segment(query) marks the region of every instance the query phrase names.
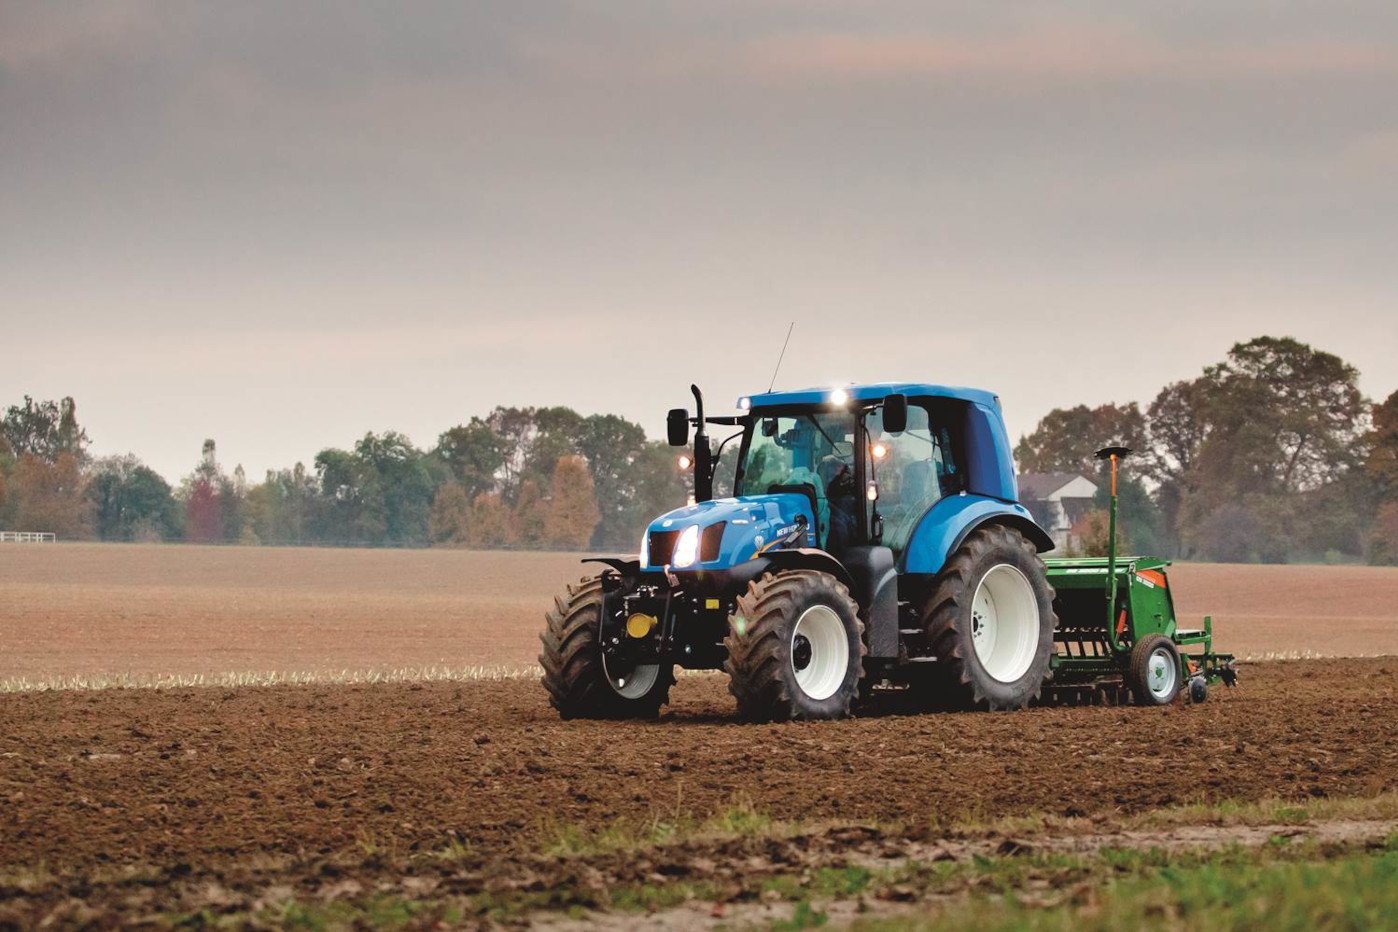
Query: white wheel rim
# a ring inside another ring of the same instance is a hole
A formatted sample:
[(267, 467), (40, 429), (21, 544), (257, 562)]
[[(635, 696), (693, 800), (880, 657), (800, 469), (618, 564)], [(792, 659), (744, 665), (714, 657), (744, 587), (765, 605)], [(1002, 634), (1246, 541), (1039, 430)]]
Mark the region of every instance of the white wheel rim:
[(1175, 691), (1178, 672), (1174, 659), (1166, 648), (1160, 647), (1151, 652), (1147, 661), (1147, 688), (1155, 699), (1163, 700), (1172, 697)]
[(1040, 620), (1037, 602), (1030, 582), (1020, 570), (1006, 563), (991, 568), (979, 582), (972, 603), (972, 640), (977, 659), (987, 674), (999, 682), (1012, 683), (1020, 679), (1028, 671), (1034, 660), (1040, 631)]
[(839, 615), (830, 606), (816, 605), (805, 610), (797, 620), (789, 647), (789, 658), (797, 684), (810, 699), (818, 701), (826, 699), (835, 694), (843, 683), (848, 670), (850, 654), (845, 626)]
[(615, 677), (608, 668), (605, 654), (603, 660), (603, 669), (609, 683), (614, 692), (623, 698), (633, 700), (642, 698), (654, 687), (659, 676), (660, 664), (651, 664), (637, 665), (627, 674)]

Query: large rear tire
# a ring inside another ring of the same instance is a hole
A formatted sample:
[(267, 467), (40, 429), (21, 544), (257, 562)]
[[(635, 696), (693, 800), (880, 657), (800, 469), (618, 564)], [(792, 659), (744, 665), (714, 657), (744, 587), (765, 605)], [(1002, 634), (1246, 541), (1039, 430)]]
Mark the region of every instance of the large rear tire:
[(555, 599), (555, 607), (546, 614), (546, 627), (541, 637), (543, 650), (538, 659), (543, 671), (542, 680), (551, 704), (564, 719), (585, 718), (613, 719), (630, 718), (654, 718), (668, 701), (670, 688), (675, 682), (672, 664), (640, 665), (628, 670), (609, 670), (600, 648), (598, 635), (603, 597), (600, 577), (586, 577)]
[(724, 668), (730, 678), (729, 690), (737, 700), (740, 717), (750, 721), (781, 721), (795, 719), (834, 719), (848, 716), (862, 675), (862, 659), (866, 652), (858, 609), (845, 586), (828, 574), (807, 569), (776, 574), (766, 573), (750, 584), (747, 592), (738, 598), (724, 643), (728, 653)]
[(948, 560), (925, 605), (922, 621), (927, 641), (935, 658), (925, 685), (934, 705), (945, 708), (1020, 709), (1038, 697), (1049, 674), (1056, 620), (1052, 607), (1054, 594), (1035, 546), (1016, 530), (999, 524), (974, 530)]

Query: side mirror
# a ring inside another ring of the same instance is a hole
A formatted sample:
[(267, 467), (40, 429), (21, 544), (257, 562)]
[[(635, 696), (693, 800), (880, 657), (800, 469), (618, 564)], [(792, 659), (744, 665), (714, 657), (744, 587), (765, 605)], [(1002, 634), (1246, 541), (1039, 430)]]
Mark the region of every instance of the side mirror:
[(689, 418), (687, 410), (683, 408), (669, 410), (667, 416), (667, 438), (670, 445), (676, 447), (682, 447), (687, 445), (689, 440)]
[(767, 418), (762, 420), (761, 429), (764, 436), (769, 437), (773, 437), (777, 434), (778, 423), (775, 418)]
[(906, 395), (900, 393), (886, 396), (883, 402), (882, 419), (882, 427), (884, 431), (891, 433), (901, 433), (907, 429), (908, 403)]

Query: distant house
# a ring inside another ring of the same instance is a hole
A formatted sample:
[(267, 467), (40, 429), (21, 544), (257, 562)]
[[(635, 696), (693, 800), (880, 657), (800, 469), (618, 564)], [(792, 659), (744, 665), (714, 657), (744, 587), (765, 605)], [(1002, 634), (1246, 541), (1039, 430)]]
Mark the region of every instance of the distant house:
[(1096, 483), (1076, 473), (1028, 473), (1017, 476), (1020, 501), (1052, 538), (1059, 550), (1066, 549), (1070, 543), (1071, 528), (1082, 517), (1093, 509), (1098, 487)]

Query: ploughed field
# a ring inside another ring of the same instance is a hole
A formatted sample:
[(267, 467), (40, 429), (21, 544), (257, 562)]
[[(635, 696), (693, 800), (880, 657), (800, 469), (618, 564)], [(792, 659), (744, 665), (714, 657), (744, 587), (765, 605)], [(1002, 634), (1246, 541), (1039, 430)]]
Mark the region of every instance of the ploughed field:
[[(353, 897), (462, 898), (484, 910), (480, 897), (548, 893), (698, 876), (746, 864), (756, 878), (791, 856), (790, 843), (770, 838), (683, 844), (630, 855), (585, 846), (572, 858), (556, 856), (560, 845), (623, 825), (696, 824), (733, 808), (787, 823), (879, 825), (878, 839), (917, 839), (959, 821), (1037, 813), (1107, 820), (1177, 804), (1225, 799), (1371, 797), (1398, 792), (1398, 658), (1270, 662), (1246, 667), (1241, 689), (1216, 692), (1200, 706), (1041, 708), (1010, 714), (954, 713), (874, 716), (838, 722), (751, 726), (734, 723), (721, 677), (683, 677), (661, 721), (648, 723), (560, 722), (534, 680), (33, 692), (0, 696), (0, 921), (110, 922), (208, 911), (252, 914), (291, 899), (315, 903)], [(796, 845), (839, 848), (843, 836), (816, 833)]]
[[(533, 666), (544, 609), (558, 590), (584, 573), (577, 554), (71, 544), (5, 545), (0, 553), (0, 689), (21, 680), (33, 684), (70, 678), (217, 676), (223, 674), (304, 674), (323, 676), (394, 671), (404, 675), (478, 669), (524, 670)], [(1360, 656), (1398, 654), (1398, 570), (1385, 568), (1182, 564), (1172, 568), (1171, 579), (1182, 623), (1193, 627), (1205, 612), (1214, 615), (1218, 649), (1255, 659), (1293, 655)]]
[[(736, 721), (721, 675), (682, 676), (660, 722), (559, 722), (532, 671), (542, 613), (555, 591), (581, 574), (576, 554), (75, 545), (0, 546), (0, 926), (219, 922), (274, 926), (561, 920), (563, 907), (589, 907), (591, 917), (627, 928), (639, 907), (676, 926), (815, 919), (805, 898), (821, 894), (850, 910), (926, 909), (1009, 869), (1015, 890), (1075, 888), (1108, 928), (1114, 922), (1079, 881), (1153, 869), (1154, 862), (1023, 860), (1022, 852), (1115, 846), (1123, 836), (1085, 838), (1083, 832), (1154, 830), (1129, 845), (1177, 844), (1159, 828), (1267, 799), (1235, 837), (1233, 825), (1184, 840), (1212, 845), (1252, 837), (1263, 880), (1303, 867), (1270, 843), (1278, 797), (1324, 843), (1334, 871), (1385, 870), (1398, 859), (1398, 839), (1374, 862), (1364, 853), (1398, 822), (1398, 655), (1398, 631), (1398, 571), (1361, 568), (1179, 565), (1171, 576), (1184, 624), (1213, 612), (1219, 648), (1257, 659), (1296, 654), (1309, 659), (1247, 663), (1239, 690), (1215, 688), (1202, 706), (1036, 708), (1015, 714), (871, 714), (843, 722), (748, 726)], [(998, 819), (1047, 816), (1026, 839), (996, 837)], [(138, 689), (44, 689), (53, 685), (187, 682), (220, 684)], [(310, 685), (256, 685), (303, 674)], [(385, 672), (404, 681), (353, 682)]]

